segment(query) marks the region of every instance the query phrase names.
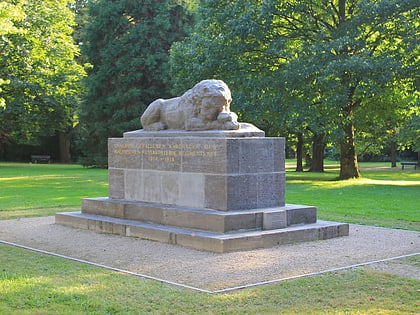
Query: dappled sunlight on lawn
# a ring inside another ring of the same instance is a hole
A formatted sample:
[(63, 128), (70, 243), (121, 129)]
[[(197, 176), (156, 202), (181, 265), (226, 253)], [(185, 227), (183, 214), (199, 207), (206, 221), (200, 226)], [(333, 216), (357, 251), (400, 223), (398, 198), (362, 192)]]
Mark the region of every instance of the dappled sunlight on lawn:
[(392, 168), (388, 166), (380, 165), (373, 167), (372, 163), (364, 163), (360, 170), (361, 172), (361, 178), (344, 180), (339, 180), (339, 168), (335, 165), (326, 165), (324, 172), (296, 172), (291, 168), (286, 171), (286, 183), (290, 185), (297, 184), (302, 184), (307, 185), (307, 189), (335, 189), (352, 187), (375, 186), (384, 186), (395, 187), (399, 186), (404, 187), (415, 187), (420, 186), (420, 172), (413, 170), (406, 170), (402, 171), (401, 168)]
[[(34, 181), (39, 180), (47, 180), (56, 178), (60, 178), (60, 179), (64, 178), (63, 176), (59, 175), (43, 175), (39, 176), (22, 176), (10, 177), (6, 177), (0, 178), (0, 181), (7, 182), (7, 181), (28, 180)], [(71, 179), (71, 177), (68, 178)]]
[(309, 184), (307, 180), (298, 181), (300, 180), (293, 180), (293, 183), (304, 183), (312, 185), (310, 186), (315, 186), (319, 188), (330, 189), (342, 188), (354, 186), (365, 186), (363, 185), (370, 186), (378, 185), (391, 186), (420, 186), (420, 181), (406, 180), (383, 180), (379, 179), (359, 178), (361, 179), (337, 180), (333, 181), (329, 180), (323, 181), (316, 181), (312, 180)]
[(420, 181), (406, 180), (383, 180), (373, 179), (363, 178), (359, 180), (355, 180), (356, 184), (366, 185), (364, 184), (371, 185), (380, 185), (399, 186), (420, 186)]

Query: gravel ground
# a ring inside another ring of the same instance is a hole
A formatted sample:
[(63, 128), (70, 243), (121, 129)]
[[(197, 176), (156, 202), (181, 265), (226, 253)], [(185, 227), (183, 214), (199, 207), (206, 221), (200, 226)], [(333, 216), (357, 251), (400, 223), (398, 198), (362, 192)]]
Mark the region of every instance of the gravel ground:
[(208, 291), (227, 290), (231, 288), (273, 281), (350, 266), (374, 262), (363, 267), (392, 273), (420, 280), (420, 267), (408, 263), (403, 260), (387, 260), (392, 258), (420, 253), (420, 233), (418, 232), (354, 225), (350, 225), (350, 236), (321, 241), (279, 246), (271, 248), (231, 253), (212, 253), (161, 243), (112, 235), (98, 234), (91, 231), (76, 229), (54, 224), (54, 217), (40, 217), (0, 221), (0, 241), (13, 243), (132, 272)]

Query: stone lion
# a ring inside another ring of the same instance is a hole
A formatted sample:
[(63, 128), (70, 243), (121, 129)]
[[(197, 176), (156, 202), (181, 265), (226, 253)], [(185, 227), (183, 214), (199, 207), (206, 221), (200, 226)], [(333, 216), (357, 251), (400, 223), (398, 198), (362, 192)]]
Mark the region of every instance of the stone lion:
[(202, 130), (236, 130), (240, 128), (240, 124), (237, 121), (237, 115), (230, 111), (231, 93), (227, 85), (222, 80), (203, 80), (195, 85), (193, 88), (185, 92), (182, 96), (169, 99), (157, 99), (149, 105), (141, 117), (141, 122), (144, 130), (153, 131), (171, 129), (195, 131)]

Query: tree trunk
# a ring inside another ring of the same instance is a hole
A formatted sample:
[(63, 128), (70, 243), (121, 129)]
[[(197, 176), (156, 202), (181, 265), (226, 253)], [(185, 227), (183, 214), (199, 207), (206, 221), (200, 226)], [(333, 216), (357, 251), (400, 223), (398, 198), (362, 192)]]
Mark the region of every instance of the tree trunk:
[(359, 178), (360, 175), (355, 147), (354, 134), (354, 127), (352, 123), (347, 124), (349, 125), (345, 125), (343, 129), (345, 133), (345, 139), (341, 142), (340, 147), (340, 179)]
[(70, 148), (72, 134), (72, 130), (68, 132), (59, 132), (58, 138), (59, 140), (59, 157), (60, 163), (70, 163), (72, 162)]
[(346, 0), (339, 0), (338, 3), (338, 13), (339, 23), (341, 24), (345, 22), (346, 18)]
[(305, 166), (310, 169), (312, 166), (312, 159), (311, 155), (307, 152), (305, 155)]
[(390, 148), (391, 163), (391, 167), (393, 168), (397, 166), (396, 155), (396, 145), (395, 141), (391, 141)]
[(303, 137), (302, 133), (298, 133), (297, 136), (298, 139), (296, 153), (297, 157), (296, 172), (303, 172)]
[(312, 172), (324, 172), (324, 151), (325, 147), (324, 140), (324, 134), (316, 134), (313, 136), (312, 151), (312, 163), (311, 167), (309, 171)]
[(0, 160), (2, 160), (4, 158), (5, 146), (0, 140)]

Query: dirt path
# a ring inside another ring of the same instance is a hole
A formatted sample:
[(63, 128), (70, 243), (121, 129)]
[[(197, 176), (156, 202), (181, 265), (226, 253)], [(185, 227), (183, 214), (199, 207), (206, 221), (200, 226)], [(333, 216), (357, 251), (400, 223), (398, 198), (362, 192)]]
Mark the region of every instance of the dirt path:
[[(242, 252), (218, 254), (133, 238), (102, 234), (56, 225), (53, 217), (0, 220), (0, 240), (47, 251), (152, 277), (210, 291), (223, 290), (239, 286), (245, 286), (263, 282), (267, 282), (340, 268), (362, 264), (366, 267), (420, 280), (420, 267), (407, 263), (402, 260), (387, 260), (391, 258), (416, 254), (420, 254), (420, 233), (416, 232), (354, 225), (350, 225), (350, 236), (329, 240), (280, 246), (268, 249), (260, 249)], [(377, 262), (367, 265), (363, 264)]]

